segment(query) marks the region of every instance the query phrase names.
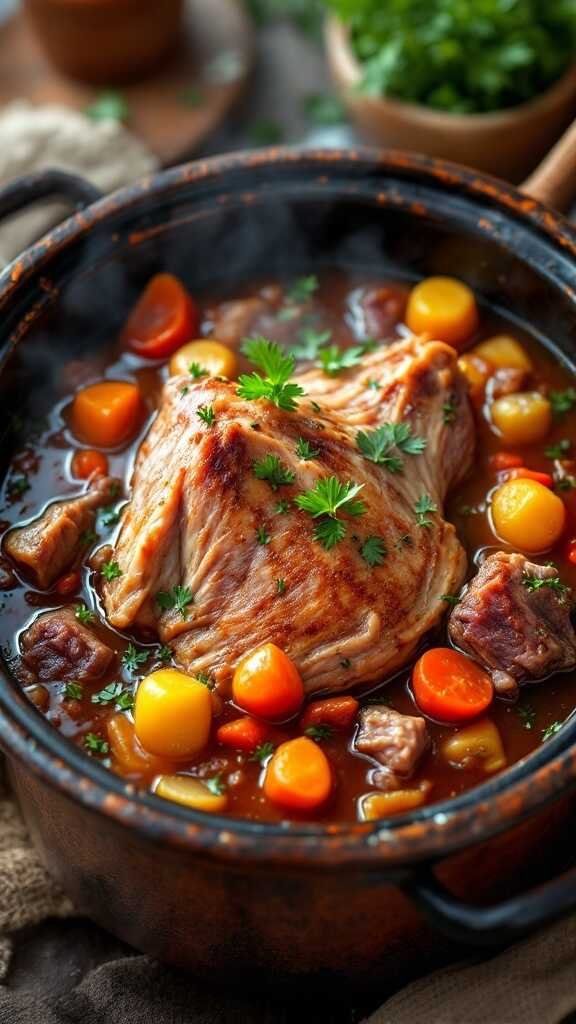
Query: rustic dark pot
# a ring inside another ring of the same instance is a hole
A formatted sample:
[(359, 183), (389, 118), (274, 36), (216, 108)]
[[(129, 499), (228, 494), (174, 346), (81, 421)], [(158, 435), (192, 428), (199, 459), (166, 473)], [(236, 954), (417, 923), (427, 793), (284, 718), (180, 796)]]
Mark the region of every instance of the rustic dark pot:
[[(23, 812), (44, 862), (84, 912), (136, 947), (205, 975), (278, 982), (297, 977), (325, 985), (344, 980), (363, 985), (404, 978), (462, 949), (461, 943), (504, 942), (576, 906), (576, 875), (570, 872), (522, 895), (516, 893), (566, 866), (566, 837), (576, 780), (575, 719), (530, 757), (470, 793), (379, 824), (276, 826), (202, 815), (141, 793), (69, 744), (29, 705), (5, 667), (0, 682), (0, 739)], [(297, 152), (280, 150), (228, 157), (170, 170), (82, 209), (16, 260), (0, 279), (0, 396), (4, 410), (49, 407), (59, 392), (60, 367), (72, 351), (83, 358), (115, 334), (143, 282), (160, 268), (180, 274), (195, 292), (218, 283), (233, 286), (259, 275), (304, 272), (333, 264), (385, 274), (458, 273), (488, 302), (505, 307), (554, 343), (556, 356), (569, 362), (576, 356), (576, 233), (562, 218), (506, 185), (457, 167), (421, 158), (367, 151)], [(91, 202), (94, 192), (80, 180), (52, 172), (18, 182), (0, 195), (0, 217), (43, 195), (63, 193), (78, 204)], [(10, 440), (5, 437), (1, 456), (9, 460)]]

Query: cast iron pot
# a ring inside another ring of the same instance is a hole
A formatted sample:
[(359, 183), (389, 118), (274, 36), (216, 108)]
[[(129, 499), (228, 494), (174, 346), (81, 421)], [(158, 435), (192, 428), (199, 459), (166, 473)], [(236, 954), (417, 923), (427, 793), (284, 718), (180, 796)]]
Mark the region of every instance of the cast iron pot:
[[(66, 741), (32, 708), (5, 666), (0, 681), (0, 739), (24, 816), (43, 861), (83, 912), (139, 949), (208, 977), (279, 982), (304, 976), (326, 985), (345, 980), (366, 986), (422, 970), (467, 944), (503, 943), (576, 907), (576, 869), (563, 873), (576, 785), (576, 719), (513, 768), (465, 795), (383, 822), (335, 825), (269, 825), (193, 812), (136, 790)], [(557, 214), (507, 185), (456, 166), (398, 153), (273, 150), (195, 163), (165, 172), (101, 200), (87, 183), (52, 171), (19, 181), (0, 195), (0, 215), (12, 213), (42, 196), (65, 194), (81, 209), (16, 260), (0, 278), (0, 395), (4, 411), (33, 412), (59, 394), (61, 366), (72, 353), (84, 358), (115, 335), (143, 282), (160, 269), (180, 274), (194, 292), (225, 283), (230, 289), (263, 274), (303, 273), (335, 265), (391, 276), (450, 272), (466, 279), (483, 300), (527, 322), (567, 364), (576, 357), (576, 232)], [(11, 439), (6, 433), (1, 455), (9, 461)]]

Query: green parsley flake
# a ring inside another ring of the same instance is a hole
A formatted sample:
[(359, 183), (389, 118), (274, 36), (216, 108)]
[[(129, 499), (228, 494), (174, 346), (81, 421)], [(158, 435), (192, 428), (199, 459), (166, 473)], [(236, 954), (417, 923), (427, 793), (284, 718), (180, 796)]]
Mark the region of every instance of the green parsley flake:
[(366, 459), (384, 467), (393, 474), (402, 472), (404, 465), (403, 459), (393, 452), (412, 456), (419, 455), (426, 449), (427, 439), (413, 435), (410, 424), (404, 423), (393, 424), (387, 423), (374, 430), (366, 432), (361, 431), (356, 434), (356, 444)]
[(286, 583), (284, 579), (280, 578), (276, 580), (276, 593), (279, 595), (284, 595), (286, 591)]
[(94, 614), (87, 608), (85, 604), (83, 604), (75, 607), (74, 613), (76, 618), (81, 624), (85, 625), (89, 624), (94, 621)]
[(133, 643), (129, 643), (122, 655), (121, 661), (124, 668), (131, 673), (137, 672), (139, 666), (144, 664), (148, 660), (149, 654), (148, 652), (144, 651), (139, 652)]
[(305, 735), (317, 742), (320, 742), (331, 739), (333, 732), (329, 725), (311, 725), (304, 730)]
[(89, 732), (84, 737), (84, 745), (86, 749), (90, 754), (105, 755), (109, 752), (109, 744), (102, 738), (93, 732)]
[(212, 405), (202, 405), (196, 410), (196, 414), (208, 427), (212, 427), (215, 421), (215, 413)]
[(309, 461), (319, 457), (319, 450), (312, 445), (309, 441), (299, 436), (296, 447), (296, 454), (298, 458), (304, 461)]
[(70, 682), (65, 685), (64, 692), (65, 699), (68, 701), (82, 701), (84, 693), (83, 686), (76, 682)]
[(162, 611), (172, 610), (173, 609), (181, 615), (183, 619), (187, 618), (187, 607), (194, 602), (194, 596), (189, 587), (173, 586), (169, 592), (159, 591), (156, 596), (156, 601)]
[(363, 543), (360, 549), (361, 556), (372, 568), (382, 564), (387, 554), (387, 550), (382, 538), (377, 536), (369, 536)]
[(254, 752), (250, 756), (249, 761), (258, 763), (262, 765), (273, 755), (275, 748), (273, 743), (269, 742), (265, 742), (255, 748)]
[(285, 411), (293, 411), (297, 406), (296, 399), (305, 393), (298, 384), (288, 382), (294, 370), (295, 361), (293, 356), (284, 354), (278, 345), (261, 337), (246, 340), (242, 348), (243, 352), (252, 363), (265, 372), (265, 377), (255, 372), (239, 376), (237, 395), (249, 401), (266, 399)]
[(424, 494), (419, 498), (414, 507), (417, 519), (417, 525), (426, 528), (430, 528), (433, 524), (432, 520), (428, 518), (428, 513), (436, 513), (438, 510), (438, 506), (431, 500), (430, 496)]
[(109, 582), (110, 582), (122, 576), (122, 572), (117, 561), (110, 561), (103, 564), (100, 571), (102, 576)]
[(271, 538), (265, 526), (259, 526), (256, 531), (257, 543), (264, 546), (270, 543)]
[(253, 470), (254, 474), (258, 479), (267, 481), (274, 492), (280, 487), (292, 484), (295, 478), (295, 473), (284, 465), (277, 456), (268, 453), (264, 458), (253, 463)]

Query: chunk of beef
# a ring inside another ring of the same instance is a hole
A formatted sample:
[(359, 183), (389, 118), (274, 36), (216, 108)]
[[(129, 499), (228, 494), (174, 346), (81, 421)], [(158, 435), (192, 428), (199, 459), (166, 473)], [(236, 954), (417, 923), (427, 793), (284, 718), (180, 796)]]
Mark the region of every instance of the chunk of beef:
[(554, 672), (571, 668), (576, 664), (576, 636), (570, 620), (570, 602), (568, 593), (558, 582), (558, 574), (555, 567), (532, 564), (524, 555), (498, 552), (487, 558), (461, 600), (453, 609), (449, 623), (449, 633), (453, 643), (487, 667), (491, 672), (495, 688), (500, 695), (514, 700), (518, 693), (518, 684), (523, 681), (538, 680)]
[(88, 491), (77, 497), (56, 502), (48, 506), (41, 515), (24, 526), (15, 528), (9, 532), (4, 543), (5, 552), (19, 567), (32, 574), (35, 582), (42, 589), (47, 589), (79, 555), (82, 542), (82, 534), (93, 528), (97, 509), (113, 501), (114, 489), (119, 483), (108, 477), (96, 476), (91, 483)]
[(356, 749), (361, 752), (367, 754), (382, 765), (382, 770), (374, 774), (372, 781), (382, 789), (391, 790), (401, 788), (406, 780), (413, 772), (417, 763), (429, 744), (429, 736), (425, 719), (421, 717), (402, 714), (384, 705), (372, 705), (361, 710), (360, 717), (360, 726), (355, 742)]
[(364, 321), (364, 332), (367, 338), (383, 339), (390, 336), (396, 324), (403, 319), (410, 289), (397, 286), (388, 286), (384, 285), (368, 289), (362, 297), (359, 304)]
[(23, 665), (37, 682), (47, 682), (59, 680), (70, 680), (91, 681), (99, 679), (107, 669), (113, 657), (113, 651), (77, 620), (72, 608), (66, 607), (40, 615), (20, 637), (20, 652)]

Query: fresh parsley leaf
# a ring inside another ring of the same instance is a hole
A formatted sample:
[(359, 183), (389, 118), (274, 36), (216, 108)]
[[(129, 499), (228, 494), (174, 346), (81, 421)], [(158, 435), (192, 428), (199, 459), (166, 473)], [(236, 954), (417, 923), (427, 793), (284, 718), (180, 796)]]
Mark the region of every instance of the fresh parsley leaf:
[(214, 689), (215, 685), (215, 679), (211, 674), (201, 671), (194, 674), (194, 678), (205, 686), (210, 690)]
[(87, 751), (91, 754), (104, 755), (109, 752), (109, 744), (103, 739), (93, 732), (88, 732), (84, 738), (84, 745)]
[(82, 685), (76, 682), (70, 682), (65, 685), (64, 692), (65, 699), (68, 701), (80, 701), (83, 699), (84, 691)]
[(551, 445), (546, 448), (544, 453), (546, 457), (553, 460), (558, 459), (563, 459), (570, 451), (573, 443), (568, 439), (565, 438), (552, 445)]
[(104, 527), (110, 527), (117, 524), (120, 518), (120, 512), (112, 506), (108, 506), (101, 509), (100, 516), (101, 522)]
[(559, 595), (561, 600), (564, 600), (565, 595), (570, 592), (570, 587), (562, 583), (558, 576), (547, 578), (540, 578), (524, 573), (522, 582), (529, 592), (533, 593), (543, 588), (551, 589)]
[(189, 588), (178, 585), (171, 588), (170, 592), (161, 591), (156, 594), (156, 601), (162, 611), (173, 609), (180, 613), (183, 619), (187, 619), (187, 607), (194, 602), (194, 596)]
[(339, 519), (326, 518), (319, 521), (315, 526), (313, 532), (313, 538), (324, 546), (326, 550), (329, 550), (341, 541), (346, 536), (346, 525)]
[(121, 93), (110, 89), (100, 92), (93, 103), (85, 109), (84, 114), (93, 121), (113, 120), (119, 122), (124, 122), (128, 119), (130, 111), (126, 98)]
[(315, 274), (309, 275), (298, 278), (286, 293), (286, 298), (290, 303), (298, 305), (306, 302), (312, 297), (319, 287), (319, 281)]
[(144, 664), (148, 659), (149, 654), (145, 651), (138, 651), (134, 644), (129, 643), (122, 655), (121, 661), (124, 668), (131, 673), (137, 672), (139, 666)]
[(377, 464), (382, 465), (390, 472), (394, 474), (403, 471), (403, 461), (397, 454), (393, 454), (394, 450), (413, 456), (421, 453), (426, 447), (427, 443), (426, 439), (413, 435), (411, 426), (405, 422), (396, 424), (386, 423), (372, 431), (356, 433), (356, 442), (359, 449), (367, 459)]
[(172, 651), (170, 647), (166, 645), (161, 645), (156, 652), (158, 659), (163, 665), (169, 664), (172, 660)]
[(80, 543), (83, 545), (90, 546), (97, 540), (98, 536), (96, 532), (92, 529), (86, 529), (80, 536)]
[(516, 707), (516, 712), (522, 723), (524, 729), (531, 731), (534, 727), (536, 716), (536, 712), (534, 708), (531, 704), (528, 703), (524, 704), (518, 704)]
[(351, 662), (350, 658), (345, 657), (340, 660), (340, 666), (344, 669), (349, 669), (351, 666)]
[(189, 374), (194, 378), (192, 379), (198, 379), (204, 376), (208, 376), (208, 371), (202, 366), (198, 362), (193, 362), (189, 364), (188, 369)]
[(274, 510), (276, 514), (284, 514), (288, 512), (290, 508), (290, 501), (286, 500), (280, 500), (276, 505)]
[(259, 526), (256, 531), (257, 543), (264, 546), (270, 543), (271, 538), (265, 526)]
[(250, 755), (249, 761), (260, 763), (261, 765), (273, 755), (275, 747), (273, 743), (269, 742), (265, 742), (255, 748), (254, 752)]
[(267, 399), (285, 411), (293, 411), (297, 405), (295, 399), (304, 394), (303, 389), (297, 384), (287, 382), (294, 370), (295, 361), (293, 356), (284, 354), (278, 345), (264, 338), (247, 339), (242, 348), (243, 352), (252, 363), (264, 371), (265, 377), (257, 373), (239, 375), (238, 396), (248, 400)]
[(123, 684), (120, 682), (110, 682), (100, 691), (92, 695), (91, 702), (96, 705), (107, 705), (115, 703), (117, 699), (123, 691)]
[(298, 343), (294, 346), (290, 348), (290, 352), (296, 360), (305, 360), (310, 361), (315, 360), (318, 356), (319, 349), (330, 342), (332, 335), (332, 331), (328, 329), (323, 331), (318, 331), (313, 328), (303, 328), (300, 332), (298, 338)]
[(284, 465), (280, 460), (278, 456), (271, 454), (267, 454), (264, 458), (253, 463), (253, 470), (254, 474), (258, 479), (267, 481), (274, 492), (280, 487), (292, 484), (295, 478), (295, 473)]
[(116, 708), (120, 711), (133, 711), (135, 703), (134, 695), (128, 690), (123, 690), (116, 702)]
[(442, 600), (452, 607), (456, 606), (461, 600), (459, 596), (448, 594), (441, 595), (441, 600)]
[(285, 594), (286, 590), (286, 583), (284, 579), (280, 578), (276, 580), (276, 593), (281, 596)]
[(24, 475), (20, 477), (13, 478), (9, 481), (8, 490), (10, 498), (15, 499), (20, 497), (30, 489), (30, 484), (27, 476)]
[(310, 94), (304, 98), (303, 105), (304, 112), (309, 120), (317, 125), (330, 126), (341, 124), (346, 120), (346, 114), (343, 106), (336, 96), (332, 95)]
[(366, 387), (373, 390), (378, 390), (381, 388), (381, 384), (379, 381), (372, 379), (368, 379), (366, 382)]
[(576, 487), (576, 477), (568, 475), (560, 478), (555, 481), (555, 489), (564, 492), (570, 491)]
[(542, 731), (542, 743), (548, 740), (558, 733), (564, 723), (557, 720), (553, 722)]
[(432, 520), (428, 518), (428, 513), (435, 513), (438, 511), (438, 507), (427, 494), (423, 494), (415, 504), (414, 509), (417, 519), (417, 525), (426, 528), (430, 528), (433, 524)]
[(304, 730), (305, 735), (317, 742), (328, 740), (332, 737), (333, 731), (329, 725), (319, 724), (321, 725), (311, 725)]
[(364, 486), (350, 481), (342, 483), (335, 476), (319, 479), (314, 488), (296, 496), (295, 503), (300, 509), (307, 512), (314, 518), (325, 515), (335, 519), (340, 512), (355, 517), (364, 515), (366, 511), (366, 505), (357, 496)]
[(216, 775), (204, 780), (205, 785), (210, 792), (215, 795), (222, 795), (226, 790), (226, 785), (223, 781), (220, 772)]
[(553, 414), (557, 419), (572, 411), (576, 404), (576, 389), (571, 387), (563, 391), (559, 391), (551, 390), (548, 396)]
[(81, 624), (86, 625), (94, 621), (94, 614), (87, 608), (85, 604), (75, 606), (75, 617)]
[(450, 425), (454, 422), (456, 415), (456, 405), (452, 402), (446, 402), (442, 404), (443, 420), (444, 425)]
[(212, 405), (201, 405), (196, 411), (196, 415), (209, 427), (213, 426), (215, 419), (215, 413)]
[(378, 566), (382, 564), (387, 554), (387, 550), (381, 537), (375, 536), (369, 536), (362, 544), (360, 551), (362, 558), (372, 567)]
[(182, 386), (184, 387), (180, 388), (180, 392), (179, 392), (181, 396), (186, 396), (189, 392), (189, 387), (187, 386)]
[(122, 576), (122, 572), (117, 561), (108, 561), (102, 565), (100, 572), (103, 577), (109, 582), (110, 582)]
[(331, 345), (325, 348), (320, 348), (317, 353), (318, 364), (326, 375), (333, 377), (345, 370), (361, 363), (364, 354), (364, 350), (362, 346), (354, 346), (346, 349), (342, 349), (335, 345)]
[(319, 450), (313, 447), (312, 443), (299, 436), (296, 447), (296, 454), (299, 459), (306, 461), (313, 460), (319, 456)]
[(318, 414), (322, 412), (322, 409), (320, 405), (315, 401), (311, 400), (310, 404), (313, 411)]

